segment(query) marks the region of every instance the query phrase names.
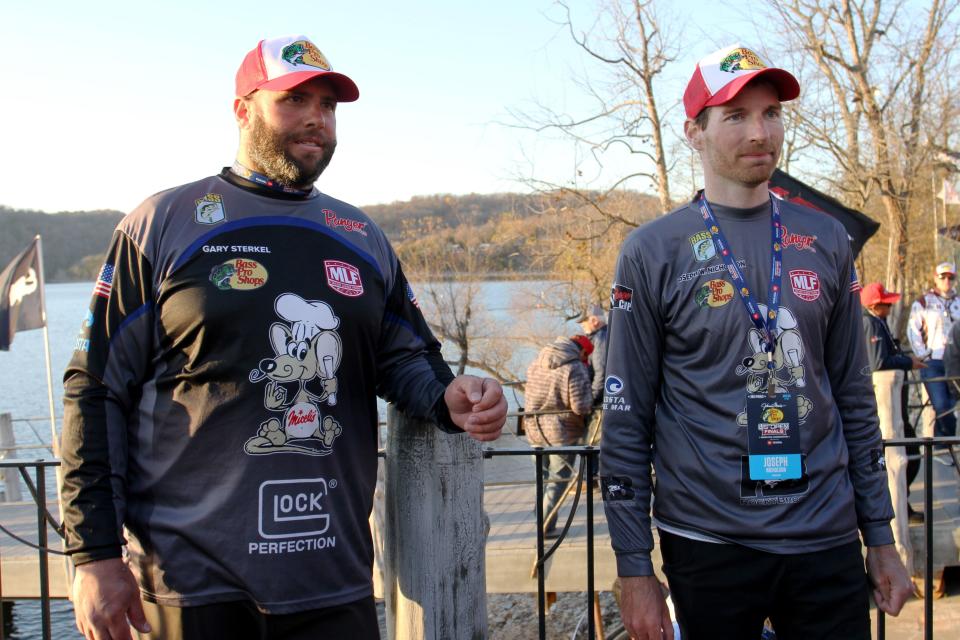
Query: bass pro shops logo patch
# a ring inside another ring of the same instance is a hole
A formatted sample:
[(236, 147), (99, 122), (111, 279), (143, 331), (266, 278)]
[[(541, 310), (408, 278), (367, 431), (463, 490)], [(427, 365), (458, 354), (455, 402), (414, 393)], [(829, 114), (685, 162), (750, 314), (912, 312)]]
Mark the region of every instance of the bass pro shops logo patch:
[(757, 70), (766, 68), (766, 66), (757, 54), (750, 50), (742, 47), (734, 50), (723, 59), (720, 64), (720, 70), (731, 73), (742, 71), (746, 71)]
[(293, 66), (306, 65), (329, 71), (331, 67), (328, 61), (322, 53), (311, 43), (305, 40), (298, 40), (283, 48), (281, 54), (282, 59)]
[(195, 219), (198, 224), (213, 225), (226, 219), (222, 195), (210, 193), (195, 201)]
[(722, 279), (715, 279), (707, 282), (695, 293), (695, 301), (698, 307), (702, 308), (707, 307), (715, 308), (724, 306), (734, 298), (734, 290), (732, 284)]

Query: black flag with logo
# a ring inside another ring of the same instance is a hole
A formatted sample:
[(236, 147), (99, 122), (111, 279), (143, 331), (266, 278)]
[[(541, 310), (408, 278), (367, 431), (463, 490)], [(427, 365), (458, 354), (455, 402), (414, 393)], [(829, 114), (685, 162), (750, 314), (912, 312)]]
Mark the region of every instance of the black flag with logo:
[(35, 238), (29, 247), (19, 254), (0, 274), (0, 350), (8, 350), (16, 332), (26, 330), (42, 328), (44, 324), (41, 295), (41, 272), (39, 260), (39, 239)]
[(770, 190), (780, 198), (818, 210), (836, 219), (844, 226), (851, 241), (854, 257), (859, 254), (867, 240), (879, 230), (880, 224), (861, 212), (847, 207), (831, 197), (824, 194), (794, 178), (777, 168), (769, 182)]

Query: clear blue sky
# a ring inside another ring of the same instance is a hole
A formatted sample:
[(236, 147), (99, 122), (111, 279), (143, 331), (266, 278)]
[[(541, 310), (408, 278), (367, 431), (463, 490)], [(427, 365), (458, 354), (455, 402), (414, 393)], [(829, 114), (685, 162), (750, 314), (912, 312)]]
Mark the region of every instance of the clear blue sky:
[[(572, 144), (540, 138), (495, 124), (509, 119), (508, 109), (523, 109), (538, 100), (560, 110), (576, 110), (589, 104), (571, 78), (588, 64), (554, 20), (563, 16), (550, 0), (488, 0), (484, 2), (441, 0), (318, 2), (282, 5), (242, 0), (209, 2), (176, 0), (162, 2), (77, 0), (6, 1), (0, 22), (0, 76), (5, 80), (0, 110), (0, 205), (49, 211), (108, 208), (128, 211), (151, 193), (211, 174), (233, 161), (238, 137), (231, 110), (234, 74), (243, 56), (260, 38), (301, 33), (312, 38), (337, 70), (350, 75), (360, 87), (361, 99), (338, 109), (339, 148), (332, 163), (317, 185), (324, 191), (358, 205), (388, 202), (422, 194), (526, 190), (516, 177), (534, 175), (562, 183), (575, 173), (576, 158)], [(700, 0), (676, 8), (693, 17), (687, 30), (689, 68), (703, 54), (740, 38), (729, 35), (739, 17)], [(593, 0), (571, 0), (575, 22), (588, 28), (596, 12)]]

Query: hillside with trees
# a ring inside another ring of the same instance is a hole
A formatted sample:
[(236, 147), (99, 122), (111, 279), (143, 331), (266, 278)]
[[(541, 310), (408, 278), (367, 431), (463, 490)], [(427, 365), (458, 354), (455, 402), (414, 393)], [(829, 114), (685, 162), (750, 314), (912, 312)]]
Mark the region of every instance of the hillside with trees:
[[(423, 279), (478, 277), (490, 278), (523, 276), (532, 273), (553, 278), (556, 269), (564, 270), (561, 246), (588, 240), (570, 232), (578, 218), (587, 219), (587, 203), (577, 196), (558, 191), (544, 194), (485, 194), (416, 196), (410, 200), (364, 207), (365, 211), (382, 227), (393, 243), (412, 278)], [(5, 265), (39, 233), (43, 239), (46, 278), (48, 282), (81, 281), (96, 279), (113, 230), (123, 214), (117, 211), (76, 211), (53, 214), (0, 207), (0, 265)], [(656, 214), (656, 199), (640, 194), (625, 192), (618, 194), (620, 205), (631, 220), (640, 221)], [(582, 247), (581, 255), (588, 261), (610, 253), (606, 249)], [(612, 268), (612, 259), (608, 256), (604, 261), (605, 279)]]
[(113, 230), (124, 214), (117, 211), (75, 211), (52, 214), (30, 210), (17, 210), (0, 205), (0, 265), (4, 266), (29, 244), (37, 233), (42, 236), (45, 274), (47, 282), (79, 281), (96, 279)]

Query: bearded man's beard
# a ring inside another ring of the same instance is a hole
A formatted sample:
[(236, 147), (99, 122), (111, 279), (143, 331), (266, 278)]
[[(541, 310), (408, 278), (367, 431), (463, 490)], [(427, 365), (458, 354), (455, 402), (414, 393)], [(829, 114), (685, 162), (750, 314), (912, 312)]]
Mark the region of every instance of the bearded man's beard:
[(309, 189), (331, 161), (336, 147), (336, 140), (330, 140), (323, 147), (321, 156), (314, 162), (307, 163), (296, 159), (287, 153), (286, 144), (301, 138), (303, 134), (283, 134), (272, 128), (257, 114), (253, 114), (248, 153), (251, 160), (268, 177), (286, 186), (305, 190)]

